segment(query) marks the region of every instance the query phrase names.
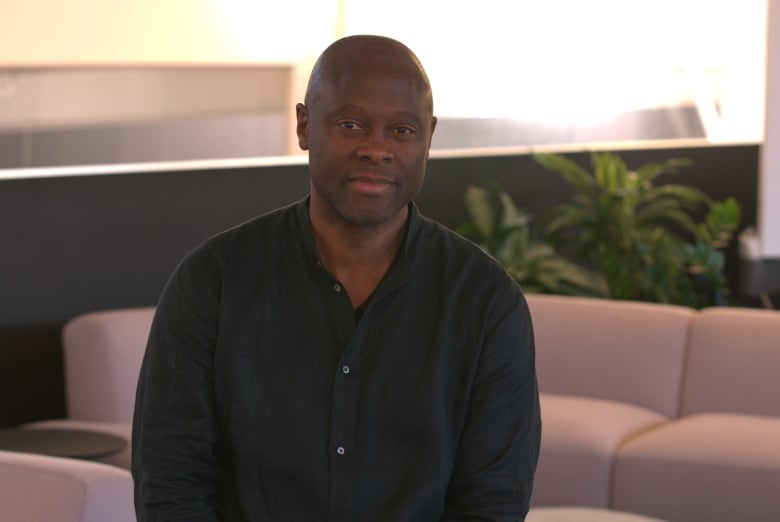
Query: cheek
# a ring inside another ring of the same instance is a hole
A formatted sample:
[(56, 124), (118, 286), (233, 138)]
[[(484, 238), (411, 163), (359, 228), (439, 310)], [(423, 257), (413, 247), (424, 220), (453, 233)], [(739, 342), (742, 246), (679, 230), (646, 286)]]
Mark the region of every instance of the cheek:
[(428, 152), (427, 149), (414, 152), (414, 154), (407, 155), (404, 164), (404, 169), (409, 173), (417, 176), (421, 178), (424, 176), (428, 160)]

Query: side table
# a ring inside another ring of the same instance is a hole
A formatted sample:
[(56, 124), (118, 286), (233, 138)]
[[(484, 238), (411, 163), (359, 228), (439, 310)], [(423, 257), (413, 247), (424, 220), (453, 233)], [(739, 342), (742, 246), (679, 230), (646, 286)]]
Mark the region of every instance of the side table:
[(23, 452), (54, 456), (87, 459), (98, 459), (121, 451), (127, 446), (127, 441), (122, 438), (108, 433), (82, 430), (53, 428), (20, 429), (16, 428), (5, 428), (0, 430), (0, 450)]

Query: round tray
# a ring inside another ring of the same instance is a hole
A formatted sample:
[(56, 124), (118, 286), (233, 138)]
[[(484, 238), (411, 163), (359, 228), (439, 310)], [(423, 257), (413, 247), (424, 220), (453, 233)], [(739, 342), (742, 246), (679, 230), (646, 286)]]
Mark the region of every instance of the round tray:
[(70, 429), (31, 428), (27, 429), (11, 428), (9, 429), (0, 429), (0, 450), (41, 454), (54, 456), (90, 459), (99, 458), (119, 452), (126, 447), (127, 441), (120, 437), (108, 433)]

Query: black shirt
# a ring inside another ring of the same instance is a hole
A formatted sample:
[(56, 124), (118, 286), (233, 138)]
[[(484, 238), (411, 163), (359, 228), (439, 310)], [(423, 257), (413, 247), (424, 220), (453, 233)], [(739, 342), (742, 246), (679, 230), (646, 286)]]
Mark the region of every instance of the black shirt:
[(133, 473), (136, 485), (136, 511), (140, 521), (351, 521), (522, 520), (527, 511), (540, 440), (540, 420), (531, 318), (519, 287), (496, 262), (467, 240), (420, 215), (411, 203), (405, 240), (392, 266), (357, 318), (347, 293), (320, 261), (313, 239), (306, 200), (258, 218), (211, 238), (184, 259), (166, 286), (157, 309), (139, 381), (133, 433)]

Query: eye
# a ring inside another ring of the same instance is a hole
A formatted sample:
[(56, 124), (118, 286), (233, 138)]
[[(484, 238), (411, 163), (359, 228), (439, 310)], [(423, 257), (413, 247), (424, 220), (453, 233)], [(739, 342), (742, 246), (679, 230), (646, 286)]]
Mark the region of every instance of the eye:
[(363, 126), (359, 122), (352, 120), (346, 120), (338, 122), (338, 126), (343, 129), (350, 130), (362, 130)]
[(416, 129), (413, 127), (402, 125), (398, 126), (394, 128), (394, 133), (405, 135), (410, 135), (416, 133)]

